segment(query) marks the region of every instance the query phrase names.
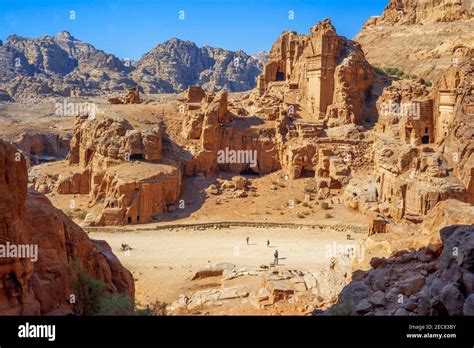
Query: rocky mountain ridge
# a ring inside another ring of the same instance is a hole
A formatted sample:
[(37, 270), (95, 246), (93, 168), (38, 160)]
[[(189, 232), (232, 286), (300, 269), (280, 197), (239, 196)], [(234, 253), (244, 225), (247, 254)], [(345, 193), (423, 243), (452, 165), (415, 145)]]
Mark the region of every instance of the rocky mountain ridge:
[(140, 85), (146, 93), (170, 93), (179, 92), (191, 85), (202, 85), (205, 90), (214, 91), (225, 88), (231, 91), (244, 91), (255, 87), (255, 79), (263, 68), (261, 55), (254, 58), (242, 51), (232, 51), (206, 46), (199, 49), (194, 42), (172, 39), (158, 45), (136, 62), (124, 60), (100, 50), (89, 44), (76, 39), (65, 31), (53, 36), (46, 35), (35, 38), (26, 38), (15, 35), (10, 35), (5, 43), (0, 43), (0, 91), (1, 99), (6, 101), (28, 98), (32, 96), (51, 95), (61, 96), (98, 95), (121, 91), (127, 87)]

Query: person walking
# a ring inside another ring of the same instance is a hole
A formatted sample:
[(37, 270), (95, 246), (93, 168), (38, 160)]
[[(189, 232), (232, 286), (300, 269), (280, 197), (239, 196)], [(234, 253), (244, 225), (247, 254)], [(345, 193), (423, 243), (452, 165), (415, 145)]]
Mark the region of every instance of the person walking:
[(249, 245), (249, 237), (246, 238), (247, 245)]
[(277, 265), (278, 265), (278, 258), (279, 254), (277, 249), (274, 254), (274, 264)]
[(267, 241), (267, 247), (271, 246), (270, 245), (270, 241), (268, 239)]

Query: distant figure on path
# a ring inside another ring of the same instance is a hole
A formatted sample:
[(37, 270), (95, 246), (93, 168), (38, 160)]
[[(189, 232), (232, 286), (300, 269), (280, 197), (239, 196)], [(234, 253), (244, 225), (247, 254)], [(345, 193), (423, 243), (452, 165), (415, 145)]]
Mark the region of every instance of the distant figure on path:
[(278, 258), (279, 254), (277, 249), (274, 254), (274, 259), (275, 257), (274, 264), (277, 265), (278, 265)]
[(268, 239), (267, 241), (267, 247), (271, 246), (270, 245), (270, 241)]
[(249, 245), (249, 237), (246, 238), (247, 245)]

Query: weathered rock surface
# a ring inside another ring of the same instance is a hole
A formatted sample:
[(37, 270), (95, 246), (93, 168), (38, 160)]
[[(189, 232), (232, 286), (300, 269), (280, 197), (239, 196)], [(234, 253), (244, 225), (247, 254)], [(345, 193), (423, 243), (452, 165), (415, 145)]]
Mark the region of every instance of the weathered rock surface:
[(126, 94), (122, 96), (118, 97), (109, 97), (107, 101), (111, 104), (137, 104), (141, 103), (141, 100), (139, 94), (139, 88), (137, 87), (131, 87), (133, 88), (128, 88)]
[(433, 89), (426, 86), (422, 80), (405, 80), (393, 82), (391, 86), (384, 89), (377, 103), (379, 118), (374, 131), (374, 180), (367, 181), (365, 177), (356, 178), (346, 186), (344, 194), (346, 206), (366, 212), (380, 226), (371, 228), (380, 232), (386, 232), (384, 225), (387, 221), (404, 219), (418, 224), (439, 202), (450, 198), (472, 203), (474, 198), (473, 189), (474, 158), (472, 134), (473, 124), (473, 87), (471, 81), (474, 73), (473, 52), (469, 50), (459, 64), (445, 72)]
[(93, 221), (88, 221), (88, 225), (119, 225), (152, 222), (155, 217), (167, 211), (167, 206), (175, 203), (179, 197), (181, 185), (181, 173), (174, 162), (163, 163), (161, 159), (162, 141), (162, 131), (159, 126), (144, 130), (134, 129), (127, 120), (107, 117), (88, 118), (80, 115), (76, 121), (76, 125), (67, 159), (63, 163), (36, 168), (30, 173), (36, 189), (48, 192), (56, 192), (62, 194), (88, 194), (90, 198), (89, 206), (101, 206), (101, 211)]
[(123, 267), (105, 242), (90, 240), (82, 229), (76, 225), (58, 209), (54, 208), (46, 197), (33, 191), (27, 191), (27, 181), (26, 162), (23, 156), (16, 162), (15, 155), (18, 150), (0, 140), (0, 214), (2, 222), (0, 226), (0, 239), (2, 244), (27, 245), (38, 246), (38, 260), (26, 257), (0, 258), (0, 314), (5, 315), (80, 314), (82, 310), (78, 303), (73, 304), (68, 301), (75, 291), (70, 287), (76, 276), (70, 264), (75, 260), (91, 276), (105, 282), (109, 291), (124, 293), (134, 296), (134, 282), (130, 273)]
[[(342, 307), (353, 308), (349, 314), (372, 315), (472, 315), (472, 297), (473, 293), (472, 282), (473, 277), (472, 256), (474, 248), (474, 225), (452, 225), (442, 228), (439, 232), (441, 239), (441, 244), (432, 245), (411, 251), (400, 251), (391, 257), (384, 260), (383, 264), (376, 268), (372, 268), (361, 277), (359, 276), (345, 287), (340, 293), (338, 303), (327, 311), (328, 315)], [(356, 285), (367, 290), (363, 292), (354, 289)]]
[[(393, 224), (395, 223), (388, 224), (386, 233), (370, 235), (361, 245), (364, 251), (364, 257), (356, 261), (353, 266), (353, 269), (367, 269), (371, 267), (376, 268), (374, 261), (389, 257), (401, 250), (418, 249), (431, 244), (440, 244), (440, 236), (438, 232), (441, 227), (462, 224), (471, 224), (474, 218), (474, 207), (470, 204), (461, 202), (457, 200), (449, 199), (437, 204), (431, 212), (426, 217), (422, 224), (413, 226), (413, 224), (409, 222)], [(424, 260), (431, 261), (431, 257), (428, 253), (427, 255), (419, 256)]]
[(43, 162), (47, 162), (65, 158), (68, 154), (70, 142), (70, 137), (61, 135), (54, 133), (21, 133), (13, 143), (18, 150), (24, 155), (27, 161), (27, 166), (35, 165)]
[(471, 29), (474, 23), (472, 1), (468, 0), (453, 1), (449, 0), (390, 0), (386, 8), (380, 16), (371, 17), (365, 24), (355, 40), (361, 43), (367, 58), (371, 64), (383, 67), (396, 67), (408, 74), (415, 74), (425, 79), (436, 81), (444, 71), (457, 62), (453, 58), (453, 54), (459, 46), (474, 47), (474, 35)]
[[(302, 308), (325, 308), (336, 301), (337, 295), (350, 279), (346, 276), (350, 275), (351, 259), (341, 254), (334, 258), (327, 268), (317, 272), (311, 271), (281, 268), (243, 267), (238, 269), (234, 264), (224, 263), (209, 266), (193, 274), (192, 281), (198, 281), (210, 277), (221, 276), (221, 286), (217, 288), (212, 288), (181, 295), (178, 299), (169, 305), (167, 309), (170, 314), (182, 314), (197, 313), (193, 311), (216, 308), (224, 305), (231, 300), (242, 301), (242, 299), (249, 299), (244, 303), (249, 303), (257, 310), (271, 307), (280, 304), (289, 304), (298, 306)], [(236, 279), (243, 281), (245, 285), (228, 285), (228, 281), (235, 283)], [(257, 286), (247, 279), (250, 277), (260, 279)]]
[(96, 49), (91, 45), (76, 39), (67, 32), (62, 32), (54, 36), (47, 35), (36, 38), (25, 38), (12, 34), (0, 48), (0, 100), (6, 101), (27, 99), (37, 96), (56, 96), (103, 95), (121, 91), (125, 88), (139, 85), (147, 93), (168, 93), (179, 92), (191, 85), (198, 84), (210, 91), (216, 91), (225, 88), (231, 91), (242, 91), (252, 89), (255, 85), (255, 78), (261, 71), (261, 57), (254, 58), (241, 51), (235, 52), (207, 46), (199, 48), (192, 42), (173, 39), (157, 46), (136, 62), (121, 60), (115, 56)]
[(184, 91), (188, 86), (197, 85), (202, 86), (206, 91), (214, 92), (223, 89), (230, 91), (243, 91), (252, 89), (255, 85), (255, 79), (261, 71), (261, 62), (242, 51), (234, 52), (208, 46), (198, 48), (193, 42), (176, 39), (171, 39), (157, 46), (147, 53), (136, 63), (136, 67), (131, 76), (147, 93), (166, 93)]

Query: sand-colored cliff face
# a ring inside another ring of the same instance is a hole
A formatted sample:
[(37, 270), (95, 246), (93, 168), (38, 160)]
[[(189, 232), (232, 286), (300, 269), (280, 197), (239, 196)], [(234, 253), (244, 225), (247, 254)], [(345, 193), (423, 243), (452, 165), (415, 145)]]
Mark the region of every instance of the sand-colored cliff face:
[(459, 65), (451, 68), (441, 77), (434, 91), (434, 115), (440, 150), (454, 169), (453, 173), (458, 177), (465, 187), (468, 195), (468, 202), (474, 205), (474, 142), (473, 138), (474, 126), (474, 88), (473, 84), (474, 66), (474, 49), (469, 52), (471, 59), (460, 61)]
[(337, 35), (336, 30), (329, 20), (325, 20), (313, 26), (310, 34), (297, 34), (293, 32), (285, 32), (277, 40), (270, 51), (269, 58), (265, 65), (262, 73), (257, 80), (257, 90), (261, 96), (274, 86), (281, 84), (286, 85), (288, 95), (292, 89), (298, 95), (298, 99), (306, 111), (317, 116), (318, 120), (326, 120), (329, 125), (360, 123), (366, 110), (364, 103), (367, 92), (372, 84), (373, 74), (358, 43)]
[[(276, 41), (272, 48), (262, 74), (258, 77), (256, 89), (251, 93), (229, 102), (226, 93), (206, 94), (198, 88), (188, 89), (179, 104), (184, 116), (182, 136), (187, 139), (200, 141), (189, 147), (193, 157), (185, 161), (185, 174), (210, 173), (220, 170), (238, 173), (251, 172), (265, 175), (281, 168), (293, 179), (305, 176), (314, 177), (321, 181), (321, 188), (338, 188), (349, 174), (349, 162), (367, 146), (363, 136), (358, 127), (372, 112), (367, 101), (374, 75), (358, 44), (338, 35), (328, 19), (312, 26), (310, 34), (297, 34), (293, 32), (284, 32)], [(218, 152), (227, 149), (257, 154), (254, 167), (246, 163), (219, 163)]]
[(155, 217), (167, 211), (167, 205), (173, 204), (178, 200), (181, 186), (181, 173), (174, 162), (162, 163), (161, 159), (162, 143), (162, 131), (159, 126), (144, 130), (134, 129), (128, 121), (120, 118), (102, 117), (95, 118), (77, 117), (69, 154), (66, 160), (58, 163), (49, 164), (35, 173), (35, 188), (41, 192), (56, 192), (60, 194), (80, 194), (89, 195), (89, 206), (100, 206), (98, 216), (90, 215), (87, 220), (88, 225), (117, 225), (152, 222)]
[(415, 74), (423, 78), (434, 81), (438, 79), (443, 72), (456, 62), (453, 55), (459, 46), (474, 47), (474, 33), (472, 29), (474, 23), (472, 1), (466, 0), (391, 0), (380, 16), (369, 19), (355, 39), (360, 42), (368, 60), (372, 64), (384, 67), (396, 67), (408, 74)]
[(380, 20), (385, 21), (394, 25), (400, 25), (417, 24), (431, 22), (451, 22), (459, 20), (472, 18), (472, 2), (469, 0), (391, 0), (388, 4), (381, 16)]
[(81, 309), (68, 301), (74, 292), (70, 287), (75, 275), (71, 268), (71, 263), (76, 260), (89, 275), (104, 281), (111, 292), (121, 292), (134, 296), (134, 284), (131, 274), (123, 267), (105, 242), (90, 240), (82, 229), (76, 225), (58, 209), (54, 208), (44, 195), (32, 191), (27, 193), (27, 176), (25, 159), (12, 146), (0, 141), (0, 219), (0, 241), (5, 245), (37, 247), (37, 259), (23, 256), (31, 256), (35, 249), (30, 249), (30, 254), (16, 255), (10, 254), (0, 259), (0, 314), (27, 315), (80, 313)]
[(445, 72), (433, 88), (426, 87), (421, 81), (411, 80), (394, 81), (390, 87), (385, 88), (377, 103), (379, 119), (374, 130), (375, 141), (374, 146), (374, 180), (354, 180), (346, 188), (345, 195), (348, 206), (390, 219), (396, 220), (405, 219), (418, 223), (440, 202), (451, 198), (472, 203), (473, 197), (473, 146), (472, 133), (473, 97), (472, 77), (474, 73), (472, 51), (457, 64)]

